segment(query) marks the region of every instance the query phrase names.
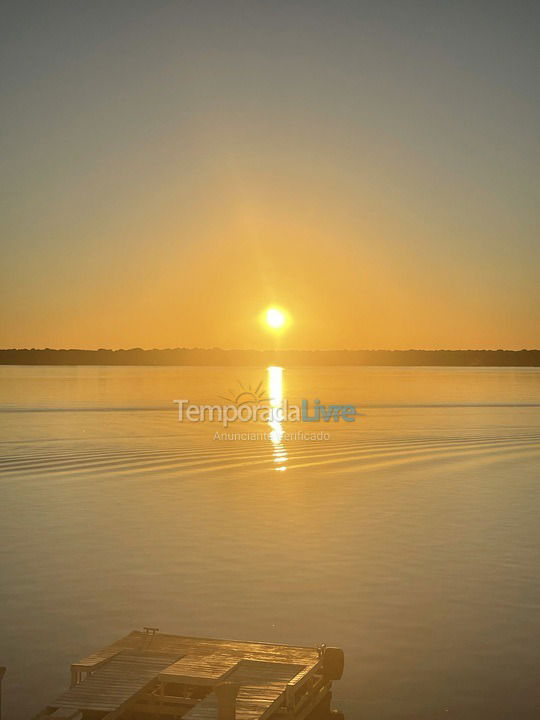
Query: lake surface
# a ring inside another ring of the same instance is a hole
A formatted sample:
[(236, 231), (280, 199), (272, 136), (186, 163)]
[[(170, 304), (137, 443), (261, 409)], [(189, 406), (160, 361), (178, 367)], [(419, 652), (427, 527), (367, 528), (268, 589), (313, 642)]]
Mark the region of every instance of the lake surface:
[[(175, 398), (214, 404), (244, 387), (266, 387), (267, 371), (253, 368), (137, 367), (0, 367), (1, 446), (0, 561), (1, 664), (9, 666), (4, 682), (5, 719), (28, 718), (67, 686), (70, 663), (130, 631), (148, 624), (172, 633), (315, 645), (323, 642), (345, 648), (346, 674), (335, 686), (335, 703), (350, 720), (539, 718), (540, 712), (540, 370), (529, 368), (285, 368), (281, 377), (284, 398), (357, 405), (356, 422), (283, 423), (282, 431), (328, 432), (324, 440), (272, 438), (245, 440), (213, 439), (224, 429), (216, 423), (179, 423)], [(237, 423), (226, 432), (269, 431), (268, 426)]]

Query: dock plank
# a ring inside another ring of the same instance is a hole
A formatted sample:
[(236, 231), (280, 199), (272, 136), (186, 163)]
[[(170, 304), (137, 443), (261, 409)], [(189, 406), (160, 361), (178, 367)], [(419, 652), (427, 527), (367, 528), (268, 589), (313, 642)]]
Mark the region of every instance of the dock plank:
[[(303, 668), (302, 664), (244, 660), (239, 662), (237, 668), (227, 676), (227, 681), (237, 682), (241, 685), (236, 702), (236, 720), (265, 720), (283, 703), (288, 682), (298, 674)], [(185, 720), (216, 720), (218, 707), (216, 694), (212, 692), (185, 715)]]
[(123, 650), (140, 650), (145, 649), (175, 655), (181, 658), (188, 655), (218, 655), (223, 654), (239, 660), (246, 659), (259, 661), (290, 662), (306, 665), (318, 665), (320, 658), (317, 648), (241, 641), (200, 638), (157, 633), (150, 641), (146, 633), (139, 631), (133, 631), (124, 637), (99, 651), (88, 656), (73, 664), (73, 667), (81, 669), (91, 669)]
[(99, 665), (95, 671), (84, 680), (64, 693), (51, 704), (52, 707), (81, 710), (86, 711), (94, 710), (111, 712), (118, 709), (126, 703), (137, 698), (142, 693), (146, 691), (157, 679), (161, 670), (177, 661), (179, 655), (161, 654), (139, 654), (124, 650), (115, 654), (107, 661)]
[[(56, 700), (55, 707), (112, 712), (114, 717), (142, 697), (157, 680), (165, 686), (170, 684), (214, 687), (224, 680), (237, 682), (241, 685), (237, 699), (237, 720), (265, 720), (286, 702), (288, 684), (318, 671), (321, 665), (321, 656), (317, 648), (182, 636), (135, 631), (72, 665), (78, 677), (86, 672), (92, 674)], [(217, 697), (211, 692), (186, 713), (185, 720), (215, 720), (217, 713)]]
[(193, 652), (171, 665), (160, 673), (160, 680), (167, 683), (173, 683), (205, 685), (214, 685), (221, 681), (234, 670), (238, 663), (238, 659), (225, 652), (208, 654)]

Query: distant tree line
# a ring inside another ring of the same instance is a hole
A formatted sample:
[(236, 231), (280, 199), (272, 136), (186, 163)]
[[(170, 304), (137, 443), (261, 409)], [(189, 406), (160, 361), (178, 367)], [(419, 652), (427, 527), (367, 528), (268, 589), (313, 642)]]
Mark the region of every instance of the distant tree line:
[(385, 366), (500, 366), (540, 367), (540, 350), (392, 350), (331, 350), (301, 351), (293, 350), (273, 351), (206, 349), (194, 348), (156, 349), (146, 350), (139, 348), (120, 350), (111, 350), (47, 349), (0, 349), (0, 365), (125, 365), (178, 366), (186, 365), (199, 366), (265, 366), (269, 364), (281, 364), (289, 366), (355, 366), (362, 365)]

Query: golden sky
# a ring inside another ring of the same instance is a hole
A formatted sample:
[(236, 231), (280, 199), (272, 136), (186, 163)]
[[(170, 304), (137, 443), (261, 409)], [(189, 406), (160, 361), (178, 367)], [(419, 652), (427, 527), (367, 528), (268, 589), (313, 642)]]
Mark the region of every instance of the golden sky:
[(500, 3), (480, 3), (156, 2), (132, 2), (7, 4), (2, 25), (3, 144), (0, 196), (2, 211), (2, 347), (270, 347), (274, 341), (258, 322), (259, 312), (272, 303), (287, 308), (293, 321), (281, 341), (290, 348), (539, 348), (539, 90), (538, 7)]

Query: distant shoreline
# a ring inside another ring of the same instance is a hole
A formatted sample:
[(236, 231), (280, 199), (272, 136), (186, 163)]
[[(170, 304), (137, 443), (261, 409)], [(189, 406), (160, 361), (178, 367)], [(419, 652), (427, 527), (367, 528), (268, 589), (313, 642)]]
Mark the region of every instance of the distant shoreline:
[(150, 350), (136, 348), (127, 350), (31, 349), (0, 349), (0, 365), (39, 365), (138, 366), (266, 366), (270, 364), (283, 364), (289, 366), (405, 366), (492, 367), (540, 367), (540, 350), (371, 350), (270, 351), (185, 348)]

